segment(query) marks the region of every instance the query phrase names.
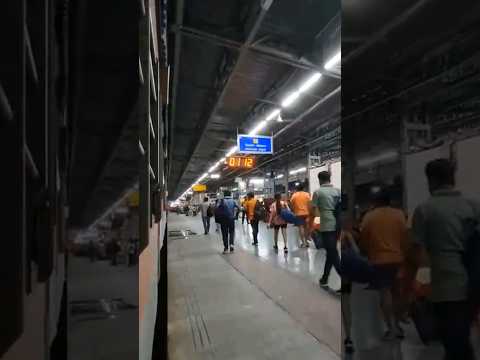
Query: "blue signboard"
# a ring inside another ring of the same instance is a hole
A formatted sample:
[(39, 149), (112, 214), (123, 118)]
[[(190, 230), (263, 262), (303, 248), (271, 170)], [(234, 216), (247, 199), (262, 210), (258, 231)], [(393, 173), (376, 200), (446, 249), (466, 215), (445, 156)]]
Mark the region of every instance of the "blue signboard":
[(264, 136), (256, 135), (258, 136), (242, 135), (238, 135), (237, 139), (238, 151), (239, 153), (250, 154), (273, 154), (273, 142), (272, 137), (268, 136)]

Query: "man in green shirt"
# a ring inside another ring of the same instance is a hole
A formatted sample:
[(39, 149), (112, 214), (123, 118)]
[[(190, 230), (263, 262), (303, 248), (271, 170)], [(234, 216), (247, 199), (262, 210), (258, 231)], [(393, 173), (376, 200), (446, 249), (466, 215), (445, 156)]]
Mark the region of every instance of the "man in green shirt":
[(338, 253), (337, 244), (338, 233), (337, 226), (336, 211), (341, 198), (341, 194), (340, 189), (335, 188), (331, 183), (331, 174), (327, 171), (323, 171), (318, 174), (320, 188), (314, 192), (312, 202), (316, 216), (320, 217), (320, 232), (323, 245), (326, 250), (326, 260), (323, 275), (319, 282), (322, 287), (327, 286), (331, 269), (333, 266), (339, 275), (340, 273), (340, 258)]
[(412, 221), (412, 233), (415, 241), (420, 245), (431, 270), (431, 284), (432, 290), (431, 299), (433, 303), (441, 339), (446, 351), (446, 360), (471, 360), (475, 359), (470, 339), (470, 333), (473, 320), (473, 310), (468, 298), (468, 274), (463, 262), (467, 233), (465, 226), (469, 219), (473, 219), (480, 210), (480, 204), (467, 199), (455, 188), (455, 167), (448, 159), (438, 159), (427, 164), (426, 171), (431, 198), (416, 208)]

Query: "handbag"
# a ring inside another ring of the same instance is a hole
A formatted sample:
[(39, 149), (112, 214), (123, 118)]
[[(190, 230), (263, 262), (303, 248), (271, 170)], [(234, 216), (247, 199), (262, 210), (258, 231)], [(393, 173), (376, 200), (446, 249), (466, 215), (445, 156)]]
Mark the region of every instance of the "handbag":
[(303, 219), (299, 218), (292, 212), (287, 208), (283, 208), (280, 213), (280, 216), (285, 222), (296, 225), (303, 225), (304, 221)]

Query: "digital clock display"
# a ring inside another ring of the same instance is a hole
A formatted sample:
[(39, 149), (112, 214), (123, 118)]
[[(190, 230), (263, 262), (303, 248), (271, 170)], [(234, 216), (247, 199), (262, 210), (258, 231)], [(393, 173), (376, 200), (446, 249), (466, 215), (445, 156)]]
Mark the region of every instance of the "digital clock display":
[(228, 157), (226, 160), (226, 164), (227, 164), (229, 168), (242, 168), (249, 169), (254, 168), (255, 164), (255, 158), (250, 156), (251, 157), (231, 156), (233, 157)]

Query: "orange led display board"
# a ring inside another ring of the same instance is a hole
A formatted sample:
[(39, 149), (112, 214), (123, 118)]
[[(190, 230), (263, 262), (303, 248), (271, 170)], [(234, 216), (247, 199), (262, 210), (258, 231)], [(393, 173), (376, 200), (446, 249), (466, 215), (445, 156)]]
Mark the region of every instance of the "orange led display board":
[(251, 156), (245, 156), (247, 157), (241, 156), (231, 156), (226, 159), (226, 164), (227, 164), (229, 168), (239, 168), (250, 169), (255, 167), (255, 158)]

